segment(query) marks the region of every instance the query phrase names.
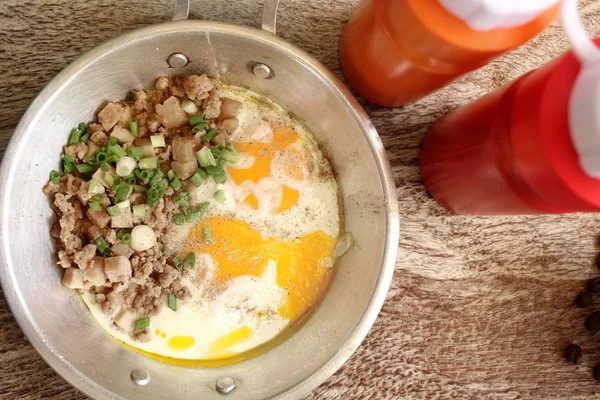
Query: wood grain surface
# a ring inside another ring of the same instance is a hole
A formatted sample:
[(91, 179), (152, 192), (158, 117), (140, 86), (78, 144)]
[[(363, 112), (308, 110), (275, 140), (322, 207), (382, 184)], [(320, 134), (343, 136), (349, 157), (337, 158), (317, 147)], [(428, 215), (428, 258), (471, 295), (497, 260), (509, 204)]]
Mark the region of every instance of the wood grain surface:
[[(600, 215), (477, 218), (453, 215), (439, 206), (426, 194), (418, 169), (418, 149), (424, 133), (436, 118), (539, 66), (568, 49), (557, 23), (526, 45), (417, 104), (403, 109), (387, 109), (364, 103), (383, 140), (394, 171), (401, 214), (401, 239), (394, 280), (383, 310), (366, 340), (346, 365), (308, 398), (319, 399), (595, 399), (600, 386), (591, 379), (591, 367), (600, 361), (598, 339), (583, 329), (583, 320), (588, 312), (572, 305), (585, 280), (600, 272), (594, 265), (600, 224)], [(169, 20), (172, 6), (170, 0), (1, 0), (0, 13), (0, 153), (4, 149), (16, 124), (34, 97), (54, 75), (81, 54), (113, 36), (138, 27)], [(82, 399), (87, 398), (54, 373), (29, 345), (12, 316), (4, 298), (0, 294), (0, 399)], [(310, 52), (341, 77), (337, 55), (338, 37), (355, 4), (356, 0), (282, 0), (277, 31), (284, 38)], [(194, 1), (191, 16), (258, 26), (262, 4), (256, 0)], [(589, 0), (580, 2), (586, 26), (591, 34), (600, 35), (600, 2)], [(584, 348), (584, 362), (577, 367), (562, 360), (562, 348), (572, 340)]]

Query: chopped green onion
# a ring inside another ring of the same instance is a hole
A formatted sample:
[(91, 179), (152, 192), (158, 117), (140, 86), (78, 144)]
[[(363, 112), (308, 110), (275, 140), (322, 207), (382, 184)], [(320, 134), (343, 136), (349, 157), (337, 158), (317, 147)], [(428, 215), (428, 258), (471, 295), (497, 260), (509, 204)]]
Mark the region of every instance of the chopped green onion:
[(192, 223), (197, 221), (200, 219), (201, 215), (199, 212), (188, 212), (186, 215), (186, 222), (188, 223)]
[(116, 238), (119, 240), (121, 240), (124, 234), (127, 233), (125, 230), (119, 230), (116, 234)]
[(50, 173), (49, 178), (52, 183), (57, 184), (60, 182), (60, 176), (61, 176), (59, 172), (55, 170), (52, 170)]
[(88, 164), (76, 164), (75, 167), (77, 169), (79, 173), (84, 174), (88, 174), (94, 171), (94, 167)]
[(218, 184), (222, 184), (226, 182), (227, 178), (225, 173), (226, 172), (222, 171), (212, 175), (213, 180)]
[(123, 157), (127, 155), (126, 151), (119, 145), (117, 144), (113, 144), (115, 145), (109, 145), (108, 148), (108, 152), (115, 156), (116, 156), (117, 160), (119, 160)]
[(91, 194), (97, 194), (97, 191), (99, 187), (100, 183), (97, 179), (94, 178), (90, 180), (88, 189), (88, 193)]
[(102, 211), (102, 207), (100, 203), (100, 202), (95, 201), (89, 203), (90, 209), (91, 211), (98, 212)]
[(210, 147), (211, 152), (216, 156), (220, 156), (220, 153), (225, 150), (225, 145), (223, 144), (218, 144), (220, 145), (215, 145)]
[(218, 165), (212, 153), (208, 147), (205, 147), (200, 150), (196, 152), (196, 157), (199, 163), (202, 167), (214, 166)]
[(147, 215), (147, 205), (143, 204), (138, 204), (140, 205), (134, 205), (133, 208), (133, 217), (139, 219), (144, 219)]
[(154, 170), (154, 172), (149, 181), (149, 185), (152, 186), (158, 184), (163, 177), (164, 175), (162, 171), (160, 170)]
[(134, 99), (134, 95), (132, 91), (129, 91), (126, 96), (126, 101), (132, 101)]
[(102, 256), (106, 257), (110, 256), (110, 248), (106, 240), (102, 237), (98, 237), (96, 240), (96, 245), (98, 249), (98, 250)]
[(176, 198), (174, 202), (181, 208), (185, 208), (189, 206), (189, 205), (188, 201), (185, 198), (179, 197), (177, 198)]
[(154, 135), (150, 137), (152, 145), (152, 146), (156, 148), (161, 147), (166, 147), (165, 139), (163, 135)]
[(132, 147), (128, 149), (128, 151), (129, 155), (136, 160), (138, 160), (142, 158), (144, 154), (144, 148), (142, 147)]
[(119, 216), (121, 213), (118, 207), (116, 206), (111, 206), (106, 208), (108, 213), (111, 217), (115, 216)]
[(106, 172), (110, 171), (110, 165), (109, 167), (108, 163), (104, 162), (100, 164), (100, 167), (102, 171)]
[(155, 169), (158, 168), (158, 157), (146, 157), (148, 158), (143, 158), (139, 160), (138, 165), (141, 170), (151, 169)]
[(169, 254), (169, 250), (168, 248), (164, 248), (163, 250), (163, 254), (166, 256), (170, 255)]
[(212, 245), (213, 243), (213, 237), (211, 229), (208, 227), (204, 227), (203, 230), (203, 235), (204, 243), (207, 245)]
[(203, 140), (207, 142), (210, 142), (213, 138), (219, 132), (215, 129), (211, 129), (203, 136)]
[(196, 172), (190, 179), (190, 180), (195, 187), (199, 187), (203, 182), (206, 178), (207, 174), (205, 170), (201, 168), (199, 168)]
[(77, 129), (81, 131), (81, 132), (85, 134), (90, 133), (88, 132), (88, 128), (87, 126), (84, 122), (80, 122), (77, 127)]
[(176, 174), (174, 170), (172, 169), (170, 169), (167, 174), (167, 176), (169, 180), (173, 180), (176, 176)]
[(98, 151), (95, 156), (96, 161), (99, 163), (105, 162), (108, 157), (107, 153), (102, 151)]
[(109, 140), (108, 146), (110, 146), (117, 145), (118, 143), (118, 139), (115, 137), (111, 137)]
[(138, 319), (135, 323), (135, 329), (136, 331), (140, 331), (145, 329), (149, 327), (150, 323), (150, 317), (145, 317)]
[(94, 194), (90, 199), (91, 201), (98, 202), (102, 202), (103, 198), (103, 195), (99, 194)]
[(208, 202), (201, 202), (203, 203), (199, 203), (197, 207), (199, 213), (203, 214), (207, 212), (210, 205), (210, 203)]
[(205, 123), (205, 121), (202, 115), (197, 115), (189, 118), (189, 122), (190, 126), (195, 126), (202, 123)]
[(71, 132), (69, 142), (71, 144), (75, 144), (79, 143), (82, 132), (81, 130), (74, 128)]
[(208, 130), (209, 126), (207, 123), (203, 122), (203, 123), (198, 124), (192, 128), (192, 133), (196, 133), (201, 131), (205, 131)]
[(133, 172), (127, 176), (122, 179), (126, 180), (130, 185), (135, 185), (136, 183), (136, 178), (134, 173)]
[(218, 202), (222, 204), (226, 201), (226, 197), (225, 193), (221, 190), (218, 190), (218, 191), (214, 193), (214, 197)]
[(87, 163), (93, 166), (99, 164), (95, 157), (96, 156), (88, 156), (86, 159)]
[(155, 174), (156, 170), (152, 169), (148, 169), (140, 172), (140, 179), (144, 180), (145, 181), (150, 179)]
[(123, 244), (130, 244), (131, 240), (131, 235), (130, 233), (126, 233), (124, 234), (123, 235), (121, 239), (120, 239)]
[(74, 160), (70, 155), (66, 154), (63, 157), (63, 170), (65, 174), (69, 174), (72, 172), (74, 165)]
[(122, 182), (117, 185), (117, 186), (113, 200), (116, 203), (122, 202), (122, 201), (126, 200), (127, 197), (129, 193), (129, 186), (126, 182)]
[(88, 133), (84, 134), (84, 135), (80, 137), (80, 142), (86, 144), (88, 143), (90, 138), (90, 134)]
[(157, 188), (161, 191), (165, 191), (168, 188), (169, 184), (170, 183), (166, 180), (168, 179), (163, 179), (157, 184)]
[(181, 213), (173, 215), (173, 222), (177, 225), (183, 225), (186, 221), (186, 217), (184, 214)]
[(138, 135), (138, 124), (136, 120), (132, 119), (130, 119), (129, 122), (130, 131), (133, 136), (137, 137)]
[(167, 296), (167, 303), (168, 307), (174, 311), (177, 311), (177, 299), (174, 295), (169, 293)]
[(182, 268), (183, 262), (181, 256), (177, 255), (179, 256), (174, 257), (173, 262), (173, 264), (177, 270), (181, 270)]
[(193, 252), (191, 252), (186, 256), (185, 265), (188, 269), (192, 269), (195, 265), (195, 253)]
[(146, 188), (144, 186), (138, 185), (134, 185), (133, 190), (137, 193), (144, 193), (146, 192)]
[(220, 157), (225, 160), (233, 164), (238, 163), (241, 159), (241, 155), (237, 152), (238, 151), (234, 152), (227, 150), (225, 150), (220, 153)]
[(171, 187), (176, 191), (179, 191), (183, 186), (183, 184), (179, 178), (175, 177), (170, 183)]
[(115, 181), (114, 177), (110, 174), (109, 173), (105, 173), (104, 175), (104, 179), (107, 184), (112, 187), (115, 182)]

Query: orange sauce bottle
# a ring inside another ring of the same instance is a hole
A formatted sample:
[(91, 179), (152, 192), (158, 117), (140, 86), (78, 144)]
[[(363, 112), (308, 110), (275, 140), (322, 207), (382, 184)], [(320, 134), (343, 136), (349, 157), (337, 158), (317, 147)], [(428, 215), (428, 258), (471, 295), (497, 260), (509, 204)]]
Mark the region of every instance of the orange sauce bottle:
[[(397, 107), (410, 104), (443, 87), (463, 75), (485, 65), (494, 58), (524, 43), (542, 31), (557, 15), (559, 5), (556, 0), (521, 0), (520, 4), (512, 0), (462, 0), (361, 0), (344, 30), (340, 44), (340, 59), (343, 72), (352, 87), (371, 102), (388, 107)], [(538, 10), (524, 9), (536, 2)], [(511, 7), (521, 10), (505, 10)], [(502, 9), (489, 9), (496, 6)]]

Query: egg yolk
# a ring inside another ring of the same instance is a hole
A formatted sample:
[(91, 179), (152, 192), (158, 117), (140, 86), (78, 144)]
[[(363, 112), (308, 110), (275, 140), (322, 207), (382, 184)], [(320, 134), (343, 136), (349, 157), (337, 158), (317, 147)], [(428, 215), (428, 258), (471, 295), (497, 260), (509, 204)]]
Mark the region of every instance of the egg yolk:
[(191, 347), (196, 343), (194, 338), (189, 336), (176, 336), (168, 340), (167, 344), (171, 349), (178, 350), (185, 350)]
[[(224, 351), (231, 347), (252, 337), (254, 333), (252, 329), (248, 327), (243, 326), (217, 339), (210, 344), (209, 349), (209, 354), (213, 357), (218, 356), (222, 357)], [(231, 353), (226, 353), (224, 354), (228, 355)]]
[[(218, 284), (242, 275), (261, 276), (271, 259), (277, 263), (277, 284), (288, 291), (288, 301), (279, 311), (280, 315), (293, 321), (302, 316), (314, 306), (325, 289), (332, 273), (331, 269), (320, 265), (322, 259), (331, 256), (337, 239), (318, 231), (308, 234), (294, 241), (283, 241), (274, 237), (264, 238), (246, 222), (229, 217), (215, 216), (201, 221), (193, 227), (188, 234), (185, 246), (188, 251), (209, 254), (216, 263), (215, 279)], [(208, 245), (203, 242), (203, 230), (209, 227), (213, 236), (213, 243)]]
[[(258, 182), (260, 179), (271, 176), (271, 164), (274, 157), (279, 156), (283, 161), (281, 164), (285, 174), (291, 178), (299, 181), (304, 180), (302, 169), (297, 166), (307, 163), (307, 153), (300, 148), (291, 145), (302, 140), (301, 136), (294, 130), (286, 125), (281, 129), (271, 126), (273, 133), (273, 138), (272, 142), (268, 143), (254, 141), (248, 142), (235, 142), (234, 144), (239, 151), (254, 156), (255, 160), (249, 168), (235, 168), (235, 166), (229, 166), (229, 172), (233, 180), (237, 186), (246, 181)], [(297, 203), (299, 195), (298, 191), (282, 184), (283, 188), (283, 194), (282, 201), (277, 212), (281, 212), (285, 211)], [(258, 209), (258, 201), (254, 194), (250, 194), (245, 200), (248, 205), (254, 209)]]

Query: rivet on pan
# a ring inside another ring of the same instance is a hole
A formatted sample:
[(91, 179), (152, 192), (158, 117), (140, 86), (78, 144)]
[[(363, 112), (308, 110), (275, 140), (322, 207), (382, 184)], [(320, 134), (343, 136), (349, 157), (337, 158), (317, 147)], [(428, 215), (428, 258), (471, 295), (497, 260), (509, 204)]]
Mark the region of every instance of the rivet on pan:
[(228, 377), (222, 377), (217, 381), (216, 386), (216, 390), (221, 393), (224, 394), (228, 394), (232, 392), (236, 387), (235, 381), (232, 378)]
[(180, 68), (185, 67), (188, 63), (189, 62), (188, 58), (184, 55), (180, 53), (175, 53), (171, 55), (170, 55), (167, 60), (168, 63), (171, 68)]
[(253, 65), (252, 70), (255, 76), (256, 76), (263, 79), (269, 78), (271, 75), (271, 71), (270, 67), (265, 64), (257, 62)]
[(151, 379), (149, 373), (146, 371), (138, 369), (136, 369), (131, 372), (130, 377), (132, 381), (136, 384), (140, 386), (144, 386), (148, 384), (149, 383)]

